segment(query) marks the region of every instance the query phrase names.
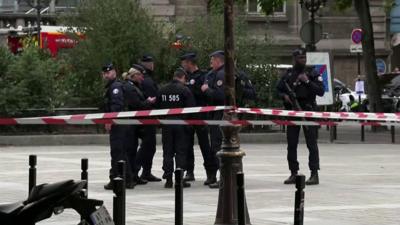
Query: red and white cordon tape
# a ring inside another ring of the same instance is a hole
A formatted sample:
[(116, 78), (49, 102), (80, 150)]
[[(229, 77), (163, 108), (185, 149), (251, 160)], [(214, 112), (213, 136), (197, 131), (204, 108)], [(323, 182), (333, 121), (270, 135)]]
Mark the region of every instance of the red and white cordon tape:
[(329, 119), (352, 120), (359, 120), (380, 121), (385, 121), (400, 122), (400, 113), (367, 113), (361, 112), (357, 113), (351, 112), (325, 112), (303, 111), (284, 110), (276, 109), (271, 109), (249, 108), (237, 108), (236, 111), (238, 113), (245, 113), (250, 114), (265, 115), (285, 117), (297, 117), (304, 118), (325, 119)]
[[(300, 121), (278, 120), (180, 120), (158, 119), (102, 119), (80, 120), (74, 120), (56, 119), (52, 118), (48, 119), (39, 124), (58, 125), (83, 125), (106, 124), (131, 125), (193, 125), (191, 126), (200, 125), (207, 125), (230, 126), (238, 126), (261, 125), (277, 125), (294, 126), (298, 125), (311, 126), (357, 126), (361, 125), (368, 126), (400, 126), (400, 123), (390, 122), (368, 121), (367, 122), (363, 121)], [(28, 119), (24, 119), (19, 121), (21, 125), (22, 124), (38, 124), (31, 121), (25, 121)]]
[(121, 118), (128, 118), (149, 117), (156, 116), (177, 115), (182, 114), (203, 113), (224, 110), (230, 110), (234, 107), (226, 106), (205, 106), (203, 107), (194, 107), (182, 108), (162, 109), (149, 110), (135, 111), (127, 111), (121, 112), (101, 113), (88, 114), (68, 115), (59, 116), (41, 117), (19, 118), (0, 118), (0, 125), (17, 125), (21, 124), (30, 125), (61, 124), (95, 124), (97, 120), (103, 120)]
[[(400, 126), (400, 113), (359, 113), (337, 112), (324, 112), (302, 111), (297, 111), (273, 109), (247, 108), (236, 108), (229, 106), (209, 106), (205, 107), (178, 108), (170, 109), (146, 110), (141, 111), (119, 112), (107, 113), (85, 114), (60, 116), (46, 117), (20, 118), (0, 118), (0, 125), (45, 125), (43, 124), (56, 125), (70, 124), (79, 125), (102, 124), (150, 125), (209, 125), (232, 126), (261, 125), (285, 125), (289, 126), (294, 125), (321, 126), (319, 125), (334, 126), (342, 125), (353, 126), (357, 125), (374, 126)], [(142, 117), (162, 116), (220, 111), (221, 110), (233, 110), (239, 113), (266, 115), (284, 117), (291, 117), (310, 118), (314, 119), (313, 121), (287, 120), (195, 120), (135, 119)], [(323, 119), (323, 121), (315, 121), (315, 119)], [(122, 118), (130, 118), (128, 119), (120, 119)], [(334, 119), (339, 121), (331, 121)]]

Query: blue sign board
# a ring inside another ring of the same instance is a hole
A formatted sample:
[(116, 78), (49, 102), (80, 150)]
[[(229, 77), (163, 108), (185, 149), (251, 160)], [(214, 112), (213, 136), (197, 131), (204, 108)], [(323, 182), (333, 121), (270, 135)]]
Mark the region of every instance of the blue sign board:
[(376, 64), (378, 76), (380, 74), (384, 74), (386, 71), (386, 64), (384, 60), (379, 58), (377, 59), (376, 60)]

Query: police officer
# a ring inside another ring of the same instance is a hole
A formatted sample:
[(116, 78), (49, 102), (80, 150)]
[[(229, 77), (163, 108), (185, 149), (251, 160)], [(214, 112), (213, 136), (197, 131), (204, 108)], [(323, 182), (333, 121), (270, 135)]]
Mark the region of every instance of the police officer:
[[(150, 182), (157, 182), (161, 181), (161, 179), (153, 175), (151, 171), (154, 157), (156, 150), (156, 127), (148, 125), (143, 128), (143, 136), (141, 144), (137, 154), (136, 163), (136, 168), (138, 172), (143, 167), (141, 178)], [(151, 97), (153, 98), (158, 96), (158, 88), (157, 84), (153, 81), (154, 65), (154, 61), (151, 55), (144, 55), (141, 60), (140, 64), (145, 70), (144, 79), (141, 85), (145, 98)]]
[[(213, 180), (213, 175), (218, 169), (218, 160), (215, 154), (212, 153), (208, 133), (208, 126), (195, 126), (190, 130), (189, 137), (189, 148), (187, 154), (187, 171), (186, 175), (184, 179), (187, 181), (195, 181), (194, 172), (194, 160), (195, 160), (193, 147), (194, 143), (194, 137), (195, 133), (196, 133), (200, 147), (204, 162), (204, 167), (207, 173), (207, 180), (203, 183), (207, 185), (216, 181)], [(207, 106), (207, 100), (205, 94), (201, 91), (201, 87), (205, 81), (206, 72), (200, 70), (196, 62), (197, 60), (197, 55), (194, 53), (187, 53), (181, 56), (181, 66), (184, 68), (188, 75), (187, 80), (187, 85), (191, 91), (194, 97), (196, 102), (196, 106)], [(207, 114), (197, 114), (191, 118), (198, 119), (206, 119)]]
[(244, 71), (237, 69), (235, 71), (235, 80), (236, 100), (236, 104), (241, 107), (249, 107), (249, 105), (251, 101), (255, 101), (257, 98), (257, 96), (255, 88), (252, 83), (249, 77)]
[[(218, 106), (219, 105), (224, 105), (225, 96), (224, 93), (224, 84), (225, 80), (224, 78), (225, 74), (224, 67), (225, 60), (223, 51), (219, 50), (210, 54), (210, 65), (212, 69), (206, 76), (205, 83), (201, 87), (202, 92), (207, 96), (207, 100), (210, 105)], [(222, 141), (222, 133), (219, 126), (210, 126), (211, 151), (214, 155), (221, 149)], [(218, 188), (219, 186), (216, 177), (216, 171), (210, 171), (207, 177), (209, 177), (211, 182), (207, 184), (212, 188)], [(210, 112), (210, 119), (215, 120), (221, 120), (223, 116), (223, 112), (221, 111)]]
[[(285, 109), (303, 110), (312, 111), (316, 110), (316, 96), (323, 96), (324, 92), (323, 80), (320, 74), (315, 71), (314, 68), (310, 68), (306, 67), (306, 50), (303, 48), (299, 48), (293, 51), (294, 63), (293, 68), (287, 70), (287, 71), (278, 82), (277, 89), (284, 102)], [(315, 126), (303, 126), (304, 133), (307, 147), (309, 151), (309, 168), (311, 171), (311, 176), (306, 182), (307, 185), (314, 185), (319, 184), (318, 170), (320, 169), (319, 162), (319, 152), (317, 142), (317, 136), (318, 128)], [(300, 129), (300, 126), (288, 126), (287, 131), (288, 151), (287, 158), (291, 175), (284, 182), (284, 184), (295, 184), (295, 178), (299, 169), (299, 164), (297, 160), (297, 148)]]
[[(118, 173), (117, 162), (121, 160), (126, 161), (127, 168), (126, 179), (126, 188), (133, 188), (132, 175), (130, 166), (124, 147), (124, 143), (126, 131), (126, 126), (106, 124), (106, 130), (110, 133), (109, 137), (110, 143), (111, 165), (110, 174), (110, 182), (103, 187), (107, 190), (113, 190), (113, 184), (112, 180), (119, 175)], [(104, 100), (104, 112), (119, 112), (124, 110), (124, 103), (123, 84), (115, 78), (117, 75), (115, 70), (113, 64), (109, 63), (104, 65), (102, 69), (102, 75), (103, 79), (107, 81), (105, 88)]]
[[(186, 169), (186, 155), (189, 145), (187, 131), (187, 127), (180, 125), (167, 125), (162, 127), (163, 164), (163, 169), (164, 171), (163, 178), (166, 179), (165, 188), (172, 188), (173, 184), (172, 177), (174, 169), (174, 155), (177, 168)], [(159, 100), (158, 100), (160, 108), (176, 108), (191, 107), (195, 106), (195, 101), (193, 96), (189, 89), (185, 86), (187, 73), (182, 69), (178, 69), (174, 74), (173, 80), (168, 84), (161, 88)], [(188, 187), (191, 185), (184, 180), (184, 187)], [(182, 116), (171, 116), (170, 118), (178, 118), (182, 119)]]
[[(129, 70), (126, 75), (126, 81), (124, 84), (124, 94), (125, 106), (128, 111), (133, 111), (150, 109), (157, 99), (154, 97), (149, 97), (145, 98), (140, 86), (144, 79), (144, 75), (145, 71), (143, 67), (139, 65), (135, 64)], [(138, 148), (139, 138), (142, 134), (142, 131), (146, 126), (128, 125), (125, 140), (125, 147), (132, 170), (134, 184), (144, 184), (148, 182), (138, 177), (138, 172), (136, 168), (136, 153)]]

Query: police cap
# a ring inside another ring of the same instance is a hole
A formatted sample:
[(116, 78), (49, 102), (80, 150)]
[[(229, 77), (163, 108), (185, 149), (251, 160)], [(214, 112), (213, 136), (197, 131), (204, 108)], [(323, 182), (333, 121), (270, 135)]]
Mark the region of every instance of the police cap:
[(306, 49), (304, 48), (296, 48), (292, 53), (293, 57), (299, 56), (300, 55), (306, 55)]
[(181, 56), (180, 59), (181, 60), (187, 60), (194, 61), (198, 58), (197, 57), (196, 53), (190, 52), (188, 53), (187, 53)]
[(146, 72), (145, 68), (142, 66), (138, 64), (133, 64), (132, 67), (133, 68), (139, 71), (140, 73), (145, 74)]
[(219, 50), (217, 51), (216, 51), (210, 54), (209, 57), (224, 57), (224, 51), (220, 50)]
[(104, 72), (107, 72), (113, 70), (114, 68), (113, 64), (109, 62), (109, 63), (104, 64), (102, 68), (103, 73)]
[(142, 62), (154, 62), (154, 60), (152, 56), (148, 54), (146, 54), (142, 56), (141, 61)]

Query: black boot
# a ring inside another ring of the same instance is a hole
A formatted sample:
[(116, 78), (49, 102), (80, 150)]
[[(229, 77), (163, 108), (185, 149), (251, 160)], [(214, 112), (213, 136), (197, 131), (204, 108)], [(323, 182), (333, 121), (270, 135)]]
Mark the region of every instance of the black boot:
[(204, 181), (204, 185), (209, 185), (217, 182), (216, 175), (216, 171), (206, 171), (207, 175), (207, 178), (205, 182)]
[(284, 184), (295, 184), (296, 180), (296, 178), (297, 172), (292, 171), (290, 176), (284, 181)]
[(104, 189), (107, 190), (113, 190), (114, 185), (113, 187), (113, 181), (111, 180), (110, 179), (109, 184), (108, 182), (105, 186), (104, 184)]
[(167, 179), (166, 177), (166, 181), (164, 187), (167, 188), (172, 188), (173, 186), (173, 184), (172, 177), (168, 177)]
[(125, 185), (126, 187), (126, 189), (134, 189), (135, 185), (136, 187), (136, 182), (133, 181), (133, 179), (129, 179), (129, 181), (127, 180)]
[(217, 181), (208, 185), (210, 187), (208, 188), (214, 189), (218, 189), (220, 186), (220, 181)]
[(183, 184), (183, 188), (186, 188), (191, 187), (191, 184), (185, 181), (183, 181), (182, 184)]
[(319, 184), (319, 180), (318, 171), (311, 171), (311, 175), (309, 179), (306, 181), (306, 185), (317, 185)]
[(133, 183), (134, 182), (138, 185), (143, 185), (148, 183), (149, 182), (141, 177), (137, 176), (136, 175), (133, 179)]
[(150, 172), (143, 172), (140, 178), (144, 180), (147, 180), (149, 182), (159, 182), (163, 179), (161, 179), (155, 176), (149, 171)]
[(187, 170), (186, 175), (183, 180), (185, 181), (183, 182), (195, 181), (195, 179), (193, 171), (188, 171)]

